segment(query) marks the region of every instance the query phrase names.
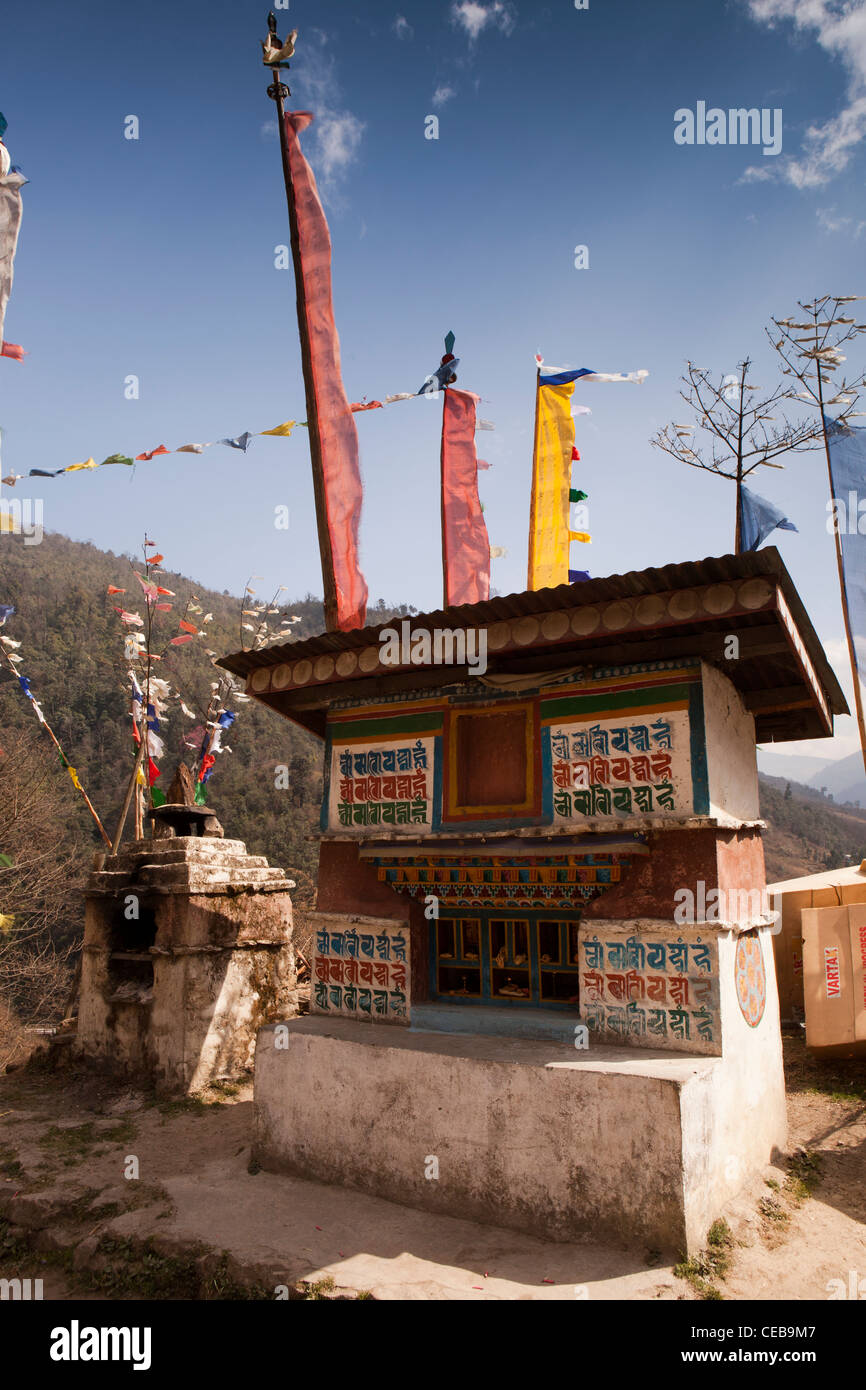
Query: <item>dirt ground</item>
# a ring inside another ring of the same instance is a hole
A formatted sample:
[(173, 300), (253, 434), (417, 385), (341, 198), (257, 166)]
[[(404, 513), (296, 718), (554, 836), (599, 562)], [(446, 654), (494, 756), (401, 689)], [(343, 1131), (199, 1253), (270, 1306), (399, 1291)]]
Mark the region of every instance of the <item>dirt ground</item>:
[(828, 1299), (833, 1289), (866, 1287), (866, 1062), (816, 1063), (797, 1036), (785, 1039), (790, 1128), (789, 1154), (739, 1198), (714, 1228), (706, 1255), (673, 1267), (659, 1262), (655, 1252), (547, 1242), (519, 1233), (421, 1212), (345, 1189), (259, 1172), (251, 1162), (252, 1087), (225, 1085), (201, 1100), (160, 1103), (153, 1096), (84, 1072), (23, 1070), (0, 1077), (0, 1277), (42, 1277), (45, 1298), (373, 1298), (381, 1300), (745, 1299), (786, 1300)]

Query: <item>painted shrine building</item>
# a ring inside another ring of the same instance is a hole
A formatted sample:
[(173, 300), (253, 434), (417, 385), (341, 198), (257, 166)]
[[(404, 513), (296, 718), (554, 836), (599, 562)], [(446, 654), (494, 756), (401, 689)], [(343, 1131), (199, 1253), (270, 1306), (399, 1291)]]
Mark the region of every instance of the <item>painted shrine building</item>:
[[(310, 1017), (290, 1022), (291, 1046), (279, 1060), (261, 1030), (256, 1060), (262, 1160), (425, 1206), (488, 1219), (477, 1145), (502, 1174), (489, 1133), (508, 1096), (513, 1133), (577, 1128), (553, 1141), (549, 1171), (541, 1181), (528, 1155), (503, 1182), (489, 1219), (570, 1237), (594, 1229), (693, 1248), (724, 1201), (785, 1140), (784, 1086), (758, 799), (755, 744), (832, 735), (833, 716), (848, 711), (841, 690), (779, 554), (772, 546), (757, 552), (678, 564), (491, 600), (402, 620), (226, 657), (220, 664), (246, 680), (248, 693), (324, 741), (324, 795)], [(399, 1142), (384, 1124), (377, 1142), (357, 1131), (365, 1101), (375, 1111), (372, 1057), (397, 1087)], [(398, 1177), (414, 1132), (422, 1152), (464, 1153), (447, 1184)], [(476, 660), (457, 665), (411, 660), (445, 633), (472, 634)], [(338, 1064), (356, 1083), (335, 1089), (329, 1118), (312, 1098), (312, 1071)], [(468, 1135), (480, 1121), (454, 1101), (456, 1066), (469, 1103), (486, 1113), (488, 1141)], [(600, 1142), (614, 1166), (600, 1179), (593, 1156)], [(500, 1088), (484, 1105), (491, 1063), (502, 1069)], [(621, 1106), (629, 1086), (633, 1133), (622, 1134)], [(743, 1159), (736, 1178), (726, 1175), (722, 1158), (735, 1150)], [(574, 1173), (586, 1171), (585, 1190), (575, 1197)], [(737, 907), (713, 913), (705, 904), (717, 900)]]

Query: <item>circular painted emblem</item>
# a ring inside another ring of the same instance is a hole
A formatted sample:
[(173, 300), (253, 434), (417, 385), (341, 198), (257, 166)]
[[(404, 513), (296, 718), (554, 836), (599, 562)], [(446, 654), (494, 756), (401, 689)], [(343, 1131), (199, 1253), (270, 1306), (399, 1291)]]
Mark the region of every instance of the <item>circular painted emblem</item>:
[(758, 933), (754, 931), (742, 935), (738, 938), (735, 959), (735, 979), (738, 1002), (743, 1016), (750, 1027), (756, 1027), (762, 1019), (766, 1003), (766, 973), (762, 945)]

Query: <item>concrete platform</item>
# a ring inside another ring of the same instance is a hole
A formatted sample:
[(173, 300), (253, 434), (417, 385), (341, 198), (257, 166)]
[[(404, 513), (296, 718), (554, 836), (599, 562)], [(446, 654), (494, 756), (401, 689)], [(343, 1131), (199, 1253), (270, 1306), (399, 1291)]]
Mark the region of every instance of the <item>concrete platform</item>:
[(254, 1152), (261, 1167), (355, 1188), (418, 1208), (535, 1233), (558, 1241), (589, 1240), (677, 1253), (699, 1249), (726, 1196), (710, 1157), (719, 1134), (719, 1099), (726, 1093), (723, 1058), (595, 1045), (588, 1053), (574, 1049), (573, 1032), (560, 1041), (405, 1029), (308, 1016), (259, 1030), (256, 1058)]
[(415, 1004), (412, 1009), (410, 1031), (479, 1035), (483, 1034), (559, 1042), (574, 1048), (576, 1027), (581, 1022), (578, 1011), (554, 1011), (538, 1008), (508, 1007), (465, 1007), (460, 1005), (435, 1002)]

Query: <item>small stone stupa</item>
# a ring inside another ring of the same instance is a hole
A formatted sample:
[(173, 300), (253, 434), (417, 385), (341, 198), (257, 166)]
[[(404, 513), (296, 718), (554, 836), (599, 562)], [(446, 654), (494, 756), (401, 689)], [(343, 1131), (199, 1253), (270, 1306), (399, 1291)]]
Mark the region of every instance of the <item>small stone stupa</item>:
[(263, 1025), (297, 1012), (297, 987), (292, 937), (291, 881), (263, 857), (248, 855), (243, 842), (226, 839), (213, 810), (195, 804), (192, 777), (183, 763), (176, 770), (166, 805), (151, 810), (152, 838), (129, 842), (115, 855), (96, 854), (87, 889), (77, 1053), (150, 1077), (161, 1091), (196, 1092), (215, 1080), (237, 1077), (252, 1067), (256, 1032)]

